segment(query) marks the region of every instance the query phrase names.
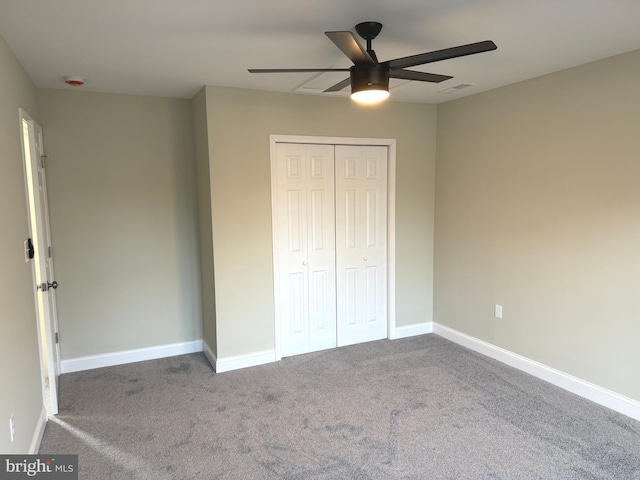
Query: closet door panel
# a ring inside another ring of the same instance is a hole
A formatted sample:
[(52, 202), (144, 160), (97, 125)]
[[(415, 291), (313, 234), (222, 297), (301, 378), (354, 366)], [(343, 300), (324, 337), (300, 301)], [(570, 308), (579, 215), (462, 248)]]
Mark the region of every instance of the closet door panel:
[(307, 145), (306, 149), (309, 175), (307, 181), (307, 191), (308, 207), (306, 215), (308, 220), (307, 224), (309, 243), (308, 251), (309, 297), (309, 352), (336, 347), (336, 325), (335, 262), (334, 149), (333, 145)]
[(307, 238), (306, 213), (307, 209), (306, 188), (306, 171), (305, 150), (302, 145), (277, 145), (277, 181), (276, 192), (277, 226), (278, 287), (279, 296), (278, 300), (280, 318), (281, 352), (283, 357), (307, 352), (309, 347), (308, 308), (308, 278), (306, 265)]
[(338, 346), (386, 338), (387, 333), (386, 275), (387, 185), (387, 147), (336, 146), (336, 269)]
[(278, 264), (278, 310), (280, 318), (280, 334), (281, 355), (285, 357), (336, 346), (335, 307), (335, 221), (334, 217), (333, 146), (322, 145), (278, 144), (276, 152), (276, 195), (277, 221), (276, 244)]

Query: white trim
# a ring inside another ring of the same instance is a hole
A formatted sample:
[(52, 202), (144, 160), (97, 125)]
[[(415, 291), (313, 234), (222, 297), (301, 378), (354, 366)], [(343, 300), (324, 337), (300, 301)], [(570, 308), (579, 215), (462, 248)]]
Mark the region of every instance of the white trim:
[(207, 359), (214, 370), (215, 372), (216, 368), (216, 363), (217, 359), (216, 356), (212, 350), (207, 343), (203, 339), (203, 353)]
[(360, 145), (383, 146), (387, 146), (395, 144), (396, 140), (387, 138), (375, 138), (353, 137), (335, 137), (313, 136), (281, 135), (279, 134), (272, 134), (269, 137), (271, 143), (288, 143), (311, 144), (353, 145), (360, 146)]
[(276, 362), (275, 349), (271, 349), (265, 351), (220, 358), (217, 359), (215, 369), (216, 373), (226, 372), (243, 368), (261, 365), (274, 362)]
[(396, 259), (395, 213), (396, 209), (396, 141), (392, 139), (388, 145), (387, 192), (387, 298), (387, 335), (389, 339), (393, 339), (396, 329), (396, 299), (395, 295), (396, 289), (396, 279), (395, 275)]
[(428, 334), (433, 332), (433, 322), (425, 322), (421, 323), (397, 327), (396, 327), (391, 338), (392, 339), (398, 339), (421, 335)]
[(395, 229), (396, 181), (396, 140), (388, 138), (340, 137), (306, 136), (272, 134), (269, 137), (270, 151), (272, 219), (273, 263), (275, 317), (274, 322), (274, 349), (275, 361), (281, 360), (280, 345), (280, 333), (281, 329), (278, 300), (279, 294), (277, 244), (277, 233), (276, 202), (274, 190), (276, 183), (276, 143), (347, 145), (388, 146), (387, 188), (387, 338), (393, 339), (396, 329), (395, 275), (396, 259), (395, 250), (396, 246)]
[(277, 202), (277, 170), (276, 165), (278, 136), (270, 135), (270, 162), (271, 180), (270, 178), (271, 200), (272, 234), (272, 254), (274, 297), (274, 353), (276, 361), (281, 359), (281, 337), (280, 333), (282, 328), (280, 311), (279, 262), (279, 258), (278, 254), (279, 248), (277, 231), (278, 233)]
[(575, 394), (627, 416), (640, 421), (640, 402), (627, 397), (527, 358), (434, 322), (432, 332), (446, 339), (504, 363)]
[(41, 408), (40, 414), (38, 418), (30, 446), (29, 447), (28, 454), (37, 454), (43, 437), (46, 425), (47, 419), (47, 414), (46, 407), (43, 405)]
[(196, 341), (185, 342), (144, 348), (132, 350), (121, 351), (62, 360), (61, 365), (61, 373), (68, 373), (124, 364), (199, 352), (203, 350), (203, 340), (194, 340)]

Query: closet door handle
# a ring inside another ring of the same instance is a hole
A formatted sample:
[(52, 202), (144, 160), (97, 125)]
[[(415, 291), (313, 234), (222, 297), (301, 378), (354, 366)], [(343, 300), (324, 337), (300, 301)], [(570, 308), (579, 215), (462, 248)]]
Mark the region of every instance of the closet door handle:
[(367, 257), (365, 257), (367, 256), (363, 257), (363, 260), (366, 262), (367, 261)]
[(305, 259), (302, 263), (303, 266), (306, 266), (307, 265), (307, 261)]

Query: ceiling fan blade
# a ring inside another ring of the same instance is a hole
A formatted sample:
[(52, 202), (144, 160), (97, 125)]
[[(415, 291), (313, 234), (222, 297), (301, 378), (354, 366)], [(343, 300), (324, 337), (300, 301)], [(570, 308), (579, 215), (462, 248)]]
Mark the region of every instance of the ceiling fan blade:
[(408, 70), (396, 70), (390, 71), (390, 77), (394, 78), (419, 81), (437, 83), (453, 78), (452, 76), (440, 75), (431, 73), (419, 72)]
[(313, 72), (347, 72), (351, 71), (347, 68), (312, 68), (308, 69), (247, 69), (251, 73), (290, 73)]
[(325, 33), (326, 36), (355, 64), (367, 63), (374, 64), (376, 63), (366, 50), (361, 46), (355, 38), (352, 32), (348, 31), (330, 31)]
[(323, 91), (324, 92), (335, 92), (339, 91), (343, 89), (351, 84), (351, 79), (350, 77), (330, 87)]
[(400, 58), (383, 62), (389, 65), (390, 70), (395, 70), (444, 60), (454, 58), (480, 53), (497, 49), (497, 47), (492, 40), (479, 42), (420, 54)]

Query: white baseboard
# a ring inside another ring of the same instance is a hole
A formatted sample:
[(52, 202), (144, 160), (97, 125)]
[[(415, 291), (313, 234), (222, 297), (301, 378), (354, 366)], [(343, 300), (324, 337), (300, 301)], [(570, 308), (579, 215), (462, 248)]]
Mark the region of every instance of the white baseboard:
[(248, 367), (256, 366), (269, 363), (276, 361), (275, 353), (274, 349), (234, 356), (219, 358), (216, 360), (215, 367), (215, 372), (220, 373), (225, 372)]
[(425, 334), (432, 333), (433, 329), (433, 322), (424, 322), (422, 323), (415, 324), (404, 326), (396, 327), (390, 339), (398, 339)]
[(42, 406), (40, 413), (29, 448), (28, 453), (32, 455), (37, 454), (43, 437), (46, 425), (47, 419), (47, 412), (45, 406)]
[(177, 343), (173, 344), (150, 347), (140, 349), (114, 352), (110, 353), (74, 358), (61, 361), (61, 374), (69, 373), (117, 365), (168, 357), (199, 352), (203, 350), (203, 340), (196, 340), (194, 341)]
[(212, 350), (207, 343), (203, 339), (203, 353), (209, 362), (214, 371), (216, 370), (216, 363), (217, 359), (215, 354), (214, 354)]
[(518, 369), (561, 388), (632, 418), (640, 421), (640, 402), (634, 400), (586, 381), (496, 346), (434, 322), (432, 332), (446, 339)]

